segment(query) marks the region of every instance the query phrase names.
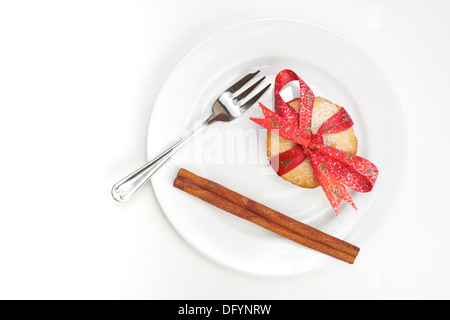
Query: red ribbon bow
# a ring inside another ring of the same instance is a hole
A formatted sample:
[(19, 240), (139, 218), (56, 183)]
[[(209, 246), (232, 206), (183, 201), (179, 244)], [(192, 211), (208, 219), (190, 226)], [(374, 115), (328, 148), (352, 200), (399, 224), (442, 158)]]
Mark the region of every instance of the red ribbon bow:
[[(274, 93), (275, 101), (275, 113), (271, 111), (260, 103), (265, 119), (250, 118), (251, 120), (284, 138), (296, 143), (294, 148), (284, 152), (275, 157), (277, 162), (275, 167), (274, 158), (270, 159), (271, 164), (277, 172), (281, 176), (298, 166), (309, 156), (311, 160), (314, 173), (337, 215), (341, 201), (346, 201), (357, 209), (344, 185), (360, 192), (368, 192), (372, 190), (378, 175), (378, 169), (372, 162), (356, 155), (350, 154), (323, 144), (323, 134), (332, 134), (347, 130), (353, 125), (353, 121), (344, 108), (342, 108), (321, 125), (315, 134), (311, 131), (312, 111), (314, 106), (315, 96), (307, 84), (291, 70), (283, 70), (276, 76)], [(284, 86), (293, 81), (298, 81), (300, 86), (300, 106), (298, 112), (281, 98), (280, 93)]]

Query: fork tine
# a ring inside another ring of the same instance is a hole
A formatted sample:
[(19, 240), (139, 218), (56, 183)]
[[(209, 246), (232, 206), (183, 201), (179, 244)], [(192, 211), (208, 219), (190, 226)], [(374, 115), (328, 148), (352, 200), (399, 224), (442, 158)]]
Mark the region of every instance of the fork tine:
[(265, 79), (265, 76), (264, 76), (247, 89), (240, 94), (236, 97), (233, 100), (234, 103), (237, 103), (246, 97)]
[(233, 93), (239, 90), (244, 85), (249, 81), (257, 74), (261, 71), (259, 70), (255, 71), (257, 72), (250, 73), (245, 76), (226, 90), (227, 92), (232, 93)]
[(244, 112), (255, 103), (259, 100), (259, 99), (266, 91), (271, 85), (270, 83), (260, 91), (254, 96), (247, 101), (246, 103), (241, 106), (240, 107), (240, 111), (243, 112)]

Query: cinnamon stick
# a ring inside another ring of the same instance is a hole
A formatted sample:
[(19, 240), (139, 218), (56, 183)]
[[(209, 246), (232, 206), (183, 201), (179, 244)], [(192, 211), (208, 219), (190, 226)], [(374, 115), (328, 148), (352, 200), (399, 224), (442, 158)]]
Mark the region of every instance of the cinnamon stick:
[(361, 249), (349, 243), (321, 231), (283, 214), (266, 206), (229, 189), (219, 184), (199, 176), (185, 169), (181, 168), (178, 173), (178, 176), (189, 179), (201, 187), (224, 198), (229, 201), (234, 203), (241, 207), (253, 212), (290, 230), (301, 235), (306, 238), (322, 243), (343, 252), (347, 253), (356, 257)]
[(311, 239), (293, 231), (279, 224), (240, 206), (210, 191), (203, 188), (193, 181), (188, 178), (178, 175), (174, 181), (174, 186), (219, 208), (251, 222), (302, 245), (318, 251), (348, 263), (352, 264), (357, 256), (338, 250), (328, 245)]

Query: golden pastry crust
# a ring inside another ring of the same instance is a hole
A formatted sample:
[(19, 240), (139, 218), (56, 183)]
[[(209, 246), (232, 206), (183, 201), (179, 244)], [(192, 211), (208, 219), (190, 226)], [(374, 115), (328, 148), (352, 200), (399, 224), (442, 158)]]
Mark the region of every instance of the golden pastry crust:
[[(314, 174), (310, 159), (308, 156), (301, 164), (292, 170), (281, 176), (284, 179), (300, 187), (307, 188), (315, 188), (319, 186), (317, 179)], [(333, 134), (323, 134), (323, 143), (328, 146), (332, 147), (351, 154), (356, 154), (358, 145), (357, 139), (354, 133), (353, 127), (344, 131)], [(334, 114), (342, 107), (333, 103), (330, 101), (320, 97), (316, 97), (312, 115), (312, 132), (316, 133), (322, 124)], [(267, 130), (267, 156), (271, 158), (294, 147), (295, 143)], [(287, 103), (298, 111), (300, 102), (298, 98)]]

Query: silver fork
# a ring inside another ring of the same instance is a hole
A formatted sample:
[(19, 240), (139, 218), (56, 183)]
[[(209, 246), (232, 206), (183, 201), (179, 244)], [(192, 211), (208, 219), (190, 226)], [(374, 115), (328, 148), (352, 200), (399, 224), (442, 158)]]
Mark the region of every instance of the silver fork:
[(130, 199), (133, 194), (153, 176), (170, 158), (175, 152), (179, 150), (184, 143), (198, 131), (206, 126), (218, 121), (227, 122), (231, 121), (239, 117), (261, 97), (270, 86), (269, 84), (244, 103), (244, 100), (266, 77), (261, 78), (241, 93), (236, 96), (237, 92), (259, 72), (259, 70), (245, 76), (221, 94), (217, 100), (212, 104), (212, 112), (209, 118), (204, 121), (197, 127), (188, 133), (180, 140), (171, 147), (140, 168), (119, 181), (112, 187), (112, 195), (114, 199), (120, 202)]

